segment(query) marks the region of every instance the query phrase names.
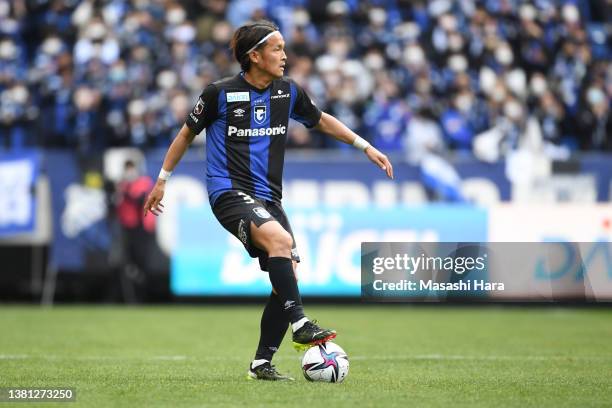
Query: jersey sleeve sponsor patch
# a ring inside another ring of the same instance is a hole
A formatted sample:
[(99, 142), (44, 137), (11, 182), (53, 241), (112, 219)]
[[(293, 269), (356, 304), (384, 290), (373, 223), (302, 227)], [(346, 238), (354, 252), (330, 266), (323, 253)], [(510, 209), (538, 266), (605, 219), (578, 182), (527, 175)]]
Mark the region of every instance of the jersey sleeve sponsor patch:
[(213, 85), (208, 85), (201, 94), (192, 110), (187, 116), (185, 124), (194, 132), (198, 134), (205, 128), (209, 126), (218, 118), (218, 101), (217, 103), (218, 96), (218, 89)]
[(200, 97), (198, 100), (198, 101), (195, 106), (193, 112), (195, 115), (199, 115), (203, 112), (204, 108), (204, 103)]

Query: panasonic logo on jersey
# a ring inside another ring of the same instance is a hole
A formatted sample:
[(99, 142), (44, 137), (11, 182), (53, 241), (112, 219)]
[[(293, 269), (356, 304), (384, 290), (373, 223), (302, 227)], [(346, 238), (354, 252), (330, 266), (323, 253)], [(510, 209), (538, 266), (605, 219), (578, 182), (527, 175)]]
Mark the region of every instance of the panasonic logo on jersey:
[(262, 128), (250, 129), (252, 128), (244, 129), (239, 129), (234, 126), (228, 126), (228, 136), (246, 137), (253, 136), (263, 136), (284, 135), (286, 132), (286, 126), (279, 125), (275, 127)]

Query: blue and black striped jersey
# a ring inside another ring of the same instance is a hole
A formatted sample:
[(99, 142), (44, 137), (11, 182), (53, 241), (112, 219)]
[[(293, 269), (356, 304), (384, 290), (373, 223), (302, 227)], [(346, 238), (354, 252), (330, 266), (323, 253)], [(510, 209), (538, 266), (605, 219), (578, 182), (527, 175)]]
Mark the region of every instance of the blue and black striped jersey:
[(240, 190), (265, 200), (280, 201), (282, 197), (282, 178), (289, 117), (309, 127), (317, 125), (322, 113), (314, 104), (303, 89), (290, 79), (286, 78), (275, 80), (265, 89), (258, 89), (247, 82), (241, 74), (212, 83), (204, 89), (195, 106), (186, 119), (186, 125), (197, 134), (206, 128), (207, 162), (207, 187), (211, 205), (225, 191)]

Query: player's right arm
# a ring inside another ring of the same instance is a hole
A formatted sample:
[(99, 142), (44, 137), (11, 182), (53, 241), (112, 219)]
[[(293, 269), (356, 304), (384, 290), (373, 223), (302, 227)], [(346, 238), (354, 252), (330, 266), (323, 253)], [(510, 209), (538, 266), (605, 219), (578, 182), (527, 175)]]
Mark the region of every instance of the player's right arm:
[(174, 169), (197, 134), (210, 125), (217, 119), (218, 99), (219, 91), (215, 85), (211, 84), (204, 89), (192, 111), (188, 115), (185, 123), (177, 134), (167, 152), (158, 178), (153, 188), (146, 201), (143, 209), (145, 216), (149, 211), (155, 215), (158, 215), (163, 212), (163, 205), (160, 201), (163, 199), (165, 186), (167, 180)]
[[(185, 124), (182, 127), (171, 144), (165, 156), (162, 168), (168, 172), (172, 172), (197, 134), (193, 131)], [(155, 215), (158, 215), (163, 212), (163, 204), (161, 204), (161, 200), (163, 199), (166, 181), (164, 178), (158, 178), (144, 205), (144, 213), (145, 217), (149, 211)]]

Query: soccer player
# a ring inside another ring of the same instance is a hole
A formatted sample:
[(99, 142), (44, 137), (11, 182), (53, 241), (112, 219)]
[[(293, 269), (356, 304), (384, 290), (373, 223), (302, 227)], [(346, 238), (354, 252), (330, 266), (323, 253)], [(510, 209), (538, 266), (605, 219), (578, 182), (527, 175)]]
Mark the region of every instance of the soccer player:
[(241, 241), (251, 257), (259, 259), (261, 269), (268, 272), (272, 290), (261, 318), (259, 346), (248, 371), (248, 378), (267, 380), (293, 380), (277, 371), (270, 361), (281, 343), (289, 324), (292, 328), (294, 345), (298, 351), (335, 338), (336, 331), (319, 327), (305, 315), (295, 273), (296, 264), (299, 258), (289, 221), (281, 205), (281, 187), (289, 117), (311, 128), (315, 128), (339, 140), (353, 145), (384, 171), (388, 177), (393, 178), (393, 168), (387, 157), (332, 116), (321, 111), (311, 100), (303, 89), (290, 79), (283, 76), (287, 59), (283, 37), (274, 24), (265, 20), (242, 26), (235, 32), (231, 41), (231, 48), (242, 69), (241, 74), (212, 83), (205, 88), (167, 152), (158, 179), (145, 204), (144, 211), (159, 215), (163, 210), (162, 200), (166, 181), (196, 135), (206, 128), (207, 143), (207, 188), (213, 213), (221, 225)]

